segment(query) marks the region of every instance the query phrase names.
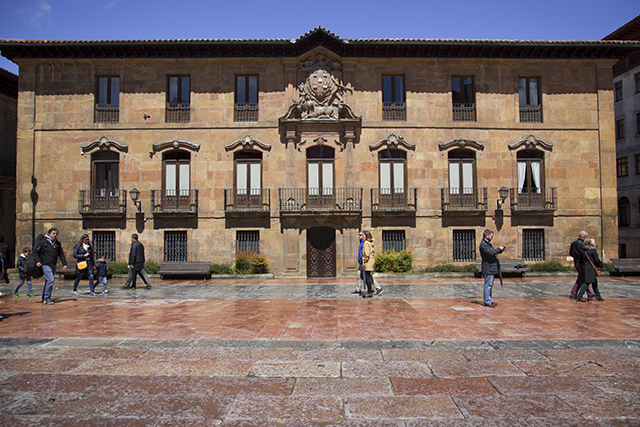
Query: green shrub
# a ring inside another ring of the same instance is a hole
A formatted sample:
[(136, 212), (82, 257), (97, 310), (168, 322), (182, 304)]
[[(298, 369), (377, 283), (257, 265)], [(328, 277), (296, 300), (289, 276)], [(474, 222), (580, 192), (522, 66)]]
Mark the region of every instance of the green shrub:
[(556, 261), (551, 261), (547, 262), (526, 264), (530, 271), (535, 272), (568, 272), (575, 271), (575, 268), (572, 266), (566, 266)]
[(476, 273), (476, 264), (468, 264), (459, 266), (452, 264), (440, 264), (442, 265), (437, 265), (430, 267), (425, 268), (423, 272), (432, 273), (447, 273), (451, 272), (456, 273)]
[(215, 275), (225, 275), (232, 274), (234, 273), (233, 269), (230, 265), (222, 264), (213, 264), (213, 262), (210, 266), (210, 274)]
[(615, 268), (614, 268), (612, 263), (603, 263), (602, 271), (611, 273), (612, 272), (616, 272)]
[(264, 255), (251, 252), (237, 252), (234, 267), (235, 274), (264, 274), (269, 272), (269, 264), (268, 259)]
[(114, 262), (110, 262), (108, 270), (108, 274), (112, 275), (115, 274), (128, 274), (128, 264), (126, 263)]
[(145, 265), (145, 269), (148, 274), (155, 274), (159, 271), (161, 267), (160, 264), (159, 264), (152, 262), (146, 262)]
[(393, 252), (385, 251), (375, 257), (374, 271), (379, 272), (395, 272), (400, 273), (412, 271), (412, 263), (413, 255), (409, 252), (405, 250), (398, 252)]

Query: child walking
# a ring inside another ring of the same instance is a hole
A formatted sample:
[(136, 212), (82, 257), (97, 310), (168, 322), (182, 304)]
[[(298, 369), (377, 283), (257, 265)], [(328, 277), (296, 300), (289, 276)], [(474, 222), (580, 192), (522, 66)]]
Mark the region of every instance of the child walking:
[(107, 294), (109, 292), (107, 289), (107, 279), (108, 263), (105, 259), (104, 256), (100, 256), (96, 264), (96, 269), (98, 280), (97, 278), (97, 283), (103, 283), (103, 293)]
[(27, 281), (27, 297), (35, 297), (32, 293), (32, 282), (31, 278), (27, 273), (27, 265), (26, 261), (28, 256), (31, 252), (31, 250), (29, 247), (25, 247), (19, 257), (17, 261), (16, 266), (19, 272), (20, 281), (12, 294), (16, 297), (20, 296), (18, 292), (21, 286), (24, 284), (25, 280)]

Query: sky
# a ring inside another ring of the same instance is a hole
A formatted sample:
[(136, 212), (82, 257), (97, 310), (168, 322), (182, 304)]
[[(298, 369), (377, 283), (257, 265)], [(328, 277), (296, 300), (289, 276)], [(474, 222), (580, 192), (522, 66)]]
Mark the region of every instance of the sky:
[[(0, 0), (0, 39), (106, 40), (189, 39), (296, 39), (320, 25), (341, 38), (429, 38), (551, 40), (599, 40), (640, 14), (640, 0), (411, 0), (325, 1), (275, 0), (152, 0)], [(0, 66), (18, 75), (18, 65), (0, 56)]]

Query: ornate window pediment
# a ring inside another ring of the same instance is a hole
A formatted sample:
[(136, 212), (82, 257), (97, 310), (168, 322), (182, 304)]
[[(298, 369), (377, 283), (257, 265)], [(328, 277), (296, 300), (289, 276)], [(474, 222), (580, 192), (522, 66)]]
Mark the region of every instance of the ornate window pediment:
[(125, 153), (128, 152), (128, 145), (123, 145), (114, 140), (110, 140), (107, 136), (103, 136), (97, 140), (90, 143), (81, 147), (81, 154), (86, 154), (91, 152), (95, 150), (106, 151), (113, 149), (117, 151)]
[(438, 147), (440, 151), (446, 151), (452, 148), (462, 150), (467, 149), (471, 149), (479, 151), (484, 151), (485, 145), (477, 141), (462, 138), (458, 138), (443, 142), (438, 143)]
[(395, 134), (389, 134), (387, 137), (375, 143), (369, 144), (369, 151), (376, 151), (382, 149), (395, 149), (402, 148), (413, 151), (415, 150), (415, 144), (410, 143), (406, 141), (403, 137)]
[(250, 135), (246, 135), (242, 138), (237, 140), (232, 143), (225, 145), (225, 151), (233, 151), (238, 149), (245, 150), (251, 150), (270, 151), (272, 146), (264, 143), (254, 138)]
[(153, 144), (152, 149), (149, 156), (152, 156), (159, 152), (170, 150), (177, 150), (182, 149), (194, 152), (198, 152), (200, 148), (200, 144), (196, 144), (188, 141), (182, 140), (171, 140)]
[(553, 144), (547, 143), (543, 141), (538, 139), (534, 135), (530, 135), (525, 138), (515, 143), (508, 145), (510, 151), (517, 150), (523, 148), (529, 150), (542, 150), (550, 152), (553, 150)]
[(298, 151), (302, 151), (310, 147), (323, 145), (332, 146), (336, 149), (340, 151), (340, 152), (344, 150), (345, 144), (338, 140), (334, 140), (331, 142), (322, 136), (319, 136), (310, 141), (306, 139), (299, 142), (296, 147)]

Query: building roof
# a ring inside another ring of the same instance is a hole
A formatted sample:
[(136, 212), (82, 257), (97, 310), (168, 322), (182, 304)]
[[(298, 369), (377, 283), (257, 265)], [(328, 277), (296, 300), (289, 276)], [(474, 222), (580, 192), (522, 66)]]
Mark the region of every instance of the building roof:
[(321, 26), (296, 39), (196, 39), (148, 40), (34, 40), (0, 39), (0, 50), (3, 56), (13, 60), (32, 58), (213, 58), (236, 57), (297, 57), (319, 46), (324, 47), (343, 57), (439, 57), (504, 58), (542, 58), (581, 59), (590, 58), (619, 59), (640, 48), (639, 42), (606, 40), (592, 41), (558, 41), (431, 39), (341, 39)]
[(633, 19), (603, 38), (603, 40), (640, 40), (640, 15), (639, 15)]
[(18, 94), (18, 76), (0, 67), (0, 93), (6, 95), (17, 98)]

